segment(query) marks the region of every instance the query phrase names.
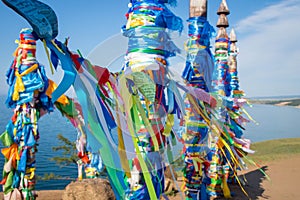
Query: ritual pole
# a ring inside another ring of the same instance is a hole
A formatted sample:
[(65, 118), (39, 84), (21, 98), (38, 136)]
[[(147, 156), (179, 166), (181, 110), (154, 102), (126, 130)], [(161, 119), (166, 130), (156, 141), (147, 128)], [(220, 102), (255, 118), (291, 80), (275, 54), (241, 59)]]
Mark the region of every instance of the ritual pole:
[[(209, 160), (207, 155), (210, 154), (210, 145), (209, 124), (204, 119), (198, 111), (199, 109), (206, 110), (209, 106), (207, 104), (195, 99), (188, 93), (185, 100), (186, 108), (185, 124), (186, 122), (186, 131), (183, 135), (184, 143), (184, 179), (184, 188), (186, 199), (201, 199), (205, 200), (209, 198), (209, 194), (207, 194), (207, 186), (210, 182), (208, 175)], [(212, 91), (211, 83), (214, 66), (212, 55), (210, 51), (210, 39), (214, 30), (207, 20), (207, 0), (190, 0), (190, 9), (188, 23), (188, 40), (186, 44), (187, 53), (186, 66), (182, 75), (186, 82), (186, 85), (192, 87), (201, 89), (207, 92)]]
[(35, 189), (36, 179), (36, 160), (35, 155), (37, 151), (38, 141), (40, 137), (38, 127), (38, 121), (42, 115), (53, 110), (53, 105), (50, 98), (45, 94), (48, 87), (48, 79), (45, 73), (45, 68), (36, 61), (36, 42), (38, 39), (31, 29), (22, 29), (20, 33), (18, 44), (19, 45), (14, 54), (15, 58), (6, 75), (9, 86), (8, 96), (6, 102), (6, 106), (14, 110), (14, 114), (7, 126), (5, 132), (1, 135), (1, 139), (5, 147), (1, 151), (5, 158), (5, 162), (3, 172), (3, 179), (2, 181), (5, 200), (13, 198), (19, 199), (34, 200), (36, 197)]
[[(215, 65), (216, 67), (214, 77), (213, 85), (218, 95), (220, 95), (226, 102), (226, 97), (230, 97), (230, 81), (228, 61), (228, 53), (229, 39), (227, 34), (226, 29), (229, 25), (227, 17), (230, 13), (227, 4), (226, 0), (222, 0), (222, 1), (217, 12), (219, 16), (217, 24), (218, 29), (215, 44)], [(223, 147), (222, 143), (227, 141), (222, 139), (223, 135), (221, 134), (217, 140), (217, 144), (215, 147), (214, 151), (210, 165), (211, 183), (208, 187), (209, 193), (211, 193), (211, 199), (224, 195), (226, 198), (230, 198), (230, 193), (229, 189), (227, 185), (227, 180), (229, 172), (229, 167), (227, 158), (225, 158), (224, 153), (228, 150)], [(228, 115), (227, 111), (224, 107), (220, 107), (218, 111), (219, 113), (219, 119), (223, 127), (223, 131), (227, 132), (225, 127), (228, 123)]]
[(231, 95), (229, 95), (233, 98), (240, 98), (244, 96), (244, 92), (243, 91), (239, 89), (239, 80), (237, 68), (237, 63), (238, 49), (236, 44), (238, 40), (234, 29), (232, 27), (230, 34), (229, 39), (230, 37), (229, 55), (228, 62), (230, 75), (231, 79), (230, 83), (231, 87)]
[[(165, 161), (162, 155), (166, 146), (168, 137), (171, 133), (172, 125), (174, 122), (173, 114), (177, 112), (177, 105), (174, 101), (174, 96), (166, 98), (165, 93), (168, 69), (168, 57), (174, 56), (179, 49), (172, 43), (166, 29), (177, 31), (182, 31), (182, 20), (174, 15), (165, 4), (175, 4), (176, 0), (131, 0), (129, 6), (129, 10), (126, 16), (128, 21), (122, 30), (124, 36), (128, 38), (128, 48), (122, 72), (118, 78), (118, 82), (120, 89), (120, 95), (126, 99), (122, 108), (126, 114), (126, 121), (122, 118), (120, 118), (126, 126), (131, 137), (136, 155), (130, 162), (131, 167), (130, 176), (126, 178), (130, 188), (126, 195), (126, 199), (159, 199), (164, 191), (164, 175)], [(175, 106), (167, 106), (167, 100)], [(164, 121), (171, 127), (165, 128)], [(125, 127), (122, 132), (125, 134)], [(171, 90), (167, 93), (170, 94)]]

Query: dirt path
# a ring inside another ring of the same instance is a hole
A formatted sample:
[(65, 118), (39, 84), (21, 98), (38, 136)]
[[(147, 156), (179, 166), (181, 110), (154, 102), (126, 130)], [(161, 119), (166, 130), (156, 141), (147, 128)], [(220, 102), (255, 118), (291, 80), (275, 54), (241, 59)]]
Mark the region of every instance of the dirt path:
[[(278, 161), (274, 161), (266, 163), (263, 167), (264, 171), (268, 174), (271, 180), (270, 181), (265, 178), (259, 170), (254, 170), (250, 171), (245, 174), (248, 180), (248, 184), (245, 188), (249, 195), (251, 199), (266, 200), (264, 199), (277, 200), (282, 200), (286, 199), (288, 200), (292, 200), (300, 199), (299, 187), (298, 185), (300, 178), (300, 155), (293, 155), (288, 158)], [(238, 198), (238, 196), (234, 199), (247, 199), (246, 197), (242, 198)], [(244, 194), (239, 193), (240, 196)]]
[(292, 156), (287, 159), (281, 161), (269, 163), (266, 167), (266, 171), (270, 177), (272, 181), (263, 180), (260, 185), (261, 190), (263, 191), (262, 195), (258, 195), (258, 199), (267, 199), (278, 200), (289, 199), (293, 200), (300, 199), (299, 181), (300, 179), (300, 155)]

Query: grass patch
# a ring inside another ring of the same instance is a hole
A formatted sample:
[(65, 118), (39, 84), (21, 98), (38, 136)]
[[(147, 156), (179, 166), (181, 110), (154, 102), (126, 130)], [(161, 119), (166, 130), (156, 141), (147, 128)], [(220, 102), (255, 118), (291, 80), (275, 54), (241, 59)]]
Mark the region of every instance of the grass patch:
[(256, 150), (255, 154), (248, 156), (254, 160), (270, 161), (280, 159), (286, 158), (286, 157), (298, 154), (300, 154), (300, 138), (292, 138), (288, 139), (285, 139), (273, 140), (255, 143), (251, 146), (251, 149)]

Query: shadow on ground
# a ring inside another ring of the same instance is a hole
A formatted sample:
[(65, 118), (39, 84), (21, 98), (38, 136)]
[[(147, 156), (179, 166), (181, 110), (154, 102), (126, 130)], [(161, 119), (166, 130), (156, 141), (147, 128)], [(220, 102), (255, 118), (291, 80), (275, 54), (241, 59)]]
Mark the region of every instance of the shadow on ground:
[[(264, 190), (264, 188), (262, 188), (261, 184), (266, 178), (262, 172), (258, 169), (257, 169), (255, 170), (254, 170), (244, 174), (245, 178), (247, 181), (243, 187), (247, 195), (243, 193), (242, 189), (240, 187), (237, 183), (235, 184), (229, 184), (230, 189), (232, 194), (232, 200), (245, 200), (249, 199), (253, 200), (262, 199), (269, 199), (269, 197), (264, 195), (263, 196)], [(268, 166), (264, 166), (261, 168), (265, 173), (268, 169)], [(217, 200), (225, 200), (225, 198), (217, 198)], [(241, 175), (240, 178), (243, 179), (243, 175)]]

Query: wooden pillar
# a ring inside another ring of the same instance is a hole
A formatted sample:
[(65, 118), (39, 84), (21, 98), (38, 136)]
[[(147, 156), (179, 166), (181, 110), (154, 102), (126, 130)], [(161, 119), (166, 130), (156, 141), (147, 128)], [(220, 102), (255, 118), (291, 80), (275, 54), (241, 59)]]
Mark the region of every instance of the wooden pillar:
[(190, 0), (190, 9), (189, 16), (192, 17), (205, 17), (206, 19), (207, 15), (207, 0)]

